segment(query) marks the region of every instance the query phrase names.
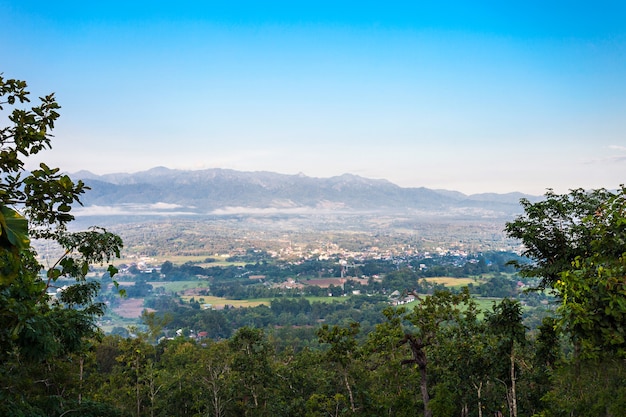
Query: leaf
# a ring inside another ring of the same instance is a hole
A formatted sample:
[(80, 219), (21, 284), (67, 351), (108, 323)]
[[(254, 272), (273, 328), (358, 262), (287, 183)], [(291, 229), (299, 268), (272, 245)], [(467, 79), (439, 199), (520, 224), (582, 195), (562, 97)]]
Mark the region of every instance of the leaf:
[(89, 271), (89, 263), (87, 262), (83, 262), (81, 266), (81, 272), (83, 276), (86, 276)]
[(49, 269), (47, 273), (47, 277), (55, 281), (60, 277), (61, 273), (60, 269), (52, 268), (50, 269)]
[(117, 274), (119, 270), (113, 265), (109, 265), (107, 269), (107, 270), (109, 274), (111, 278), (112, 277), (116, 274)]
[(60, 185), (66, 190), (70, 190), (73, 188), (74, 184), (68, 175), (63, 175), (59, 180)]
[(12, 245), (21, 250), (28, 248), (30, 244), (30, 240), (28, 236), (28, 221), (16, 211), (6, 206), (0, 206), (0, 225), (2, 229), (1, 232)]

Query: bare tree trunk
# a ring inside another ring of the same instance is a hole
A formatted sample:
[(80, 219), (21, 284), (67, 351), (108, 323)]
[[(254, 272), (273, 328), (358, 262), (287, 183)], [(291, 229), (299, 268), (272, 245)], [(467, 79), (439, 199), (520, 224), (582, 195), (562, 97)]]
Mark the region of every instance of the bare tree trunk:
[(478, 417), (482, 417), (482, 401), (481, 394), (483, 382), (481, 381), (477, 386), (475, 383), (473, 384), (477, 391), (478, 407)]
[[(513, 408), (512, 393), (512, 389), (508, 386), (506, 382), (502, 380), (496, 378), (496, 380), (504, 385), (505, 389), (507, 408), (508, 409), (509, 417), (513, 417)], [(502, 413), (499, 411), (496, 412), (499, 414), (496, 414), (497, 417), (502, 416)]]
[(219, 394), (219, 390), (216, 383), (212, 382), (211, 384), (213, 393), (213, 399), (212, 403), (215, 415), (215, 417), (221, 417), (222, 415), (222, 410), (223, 408)]
[(405, 334), (404, 338), (399, 344), (403, 344), (408, 342), (412, 352), (412, 357), (413, 358), (401, 361), (402, 364), (417, 364), (420, 371), (420, 389), (424, 406), (424, 417), (432, 417), (432, 412), (429, 408), (428, 379), (427, 381), (427, 358), (424, 349), (426, 345), (419, 339), (409, 334)]
[(213, 407), (215, 415), (215, 417), (221, 417), (222, 415), (222, 406), (219, 398), (217, 392), (214, 392), (213, 401)]
[(151, 371), (149, 383), (149, 395), (150, 399), (151, 417), (154, 417), (155, 413), (154, 412), (156, 400), (156, 398), (159, 392), (163, 385), (156, 386), (154, 371), (153, 368)]
[(513, 349), (512, 349), (510, 357), (511, 364), (510, 365), (511, 390), (510, 396), (511, 398), (511, 411), (512, 417), (517, 417), (517, 411), (516, 390), (516, 386), (515, 363), (515, 353)]
[(78, 402), (79, 406), (82, 402), (82, 393), (83, 385), (84, 365), (84, 358), (81, 356), (79, 359), (79, 387)]
[(136, 361), (136, 376), (137, 380), (136, 383), (136, 404), (137, 410), (136, 408), (137, 413), (137, 417), (141, 416), (140, 415), (140, 407), (141, 403), (140, 396), (140, 381), (139, 374), (140, 376), (139, 367), (139, 356), (137, 356)]
[(356, 412), (353, 394), (351, 387), (349, 383), (347, 372), (348, 371), (344, 370), (344, 382), (349, 395), (349, 398), (352, 412), (354, 413)]

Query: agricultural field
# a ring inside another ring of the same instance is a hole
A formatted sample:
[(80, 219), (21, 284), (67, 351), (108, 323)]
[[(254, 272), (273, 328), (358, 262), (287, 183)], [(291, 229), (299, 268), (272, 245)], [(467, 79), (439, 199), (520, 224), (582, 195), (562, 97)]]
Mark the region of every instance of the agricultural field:
[(427, 278), (423, 278), (428, 282), (441, 284), (447, 287), (456, 288), (467, 286), (469, 284), (476, 284), (477, 280), (473, 278), (466, 278), (444, 277), (431, 277)]
[(185, 281), (152, 281), (148, 283), (153, 286), (154, 289), (160, 288), (164, 288), (164, 292), (175, 293), (179, 293), (191, 290), (195, 290), (208, 289), (209, 285), (208, 281), (204, 280), (189, 280)]
[(189, 302), (192, 300), (199, 302), (202, 306), (203, 304), (210, 305), (214, 309), (221, 309), (228, 305), (228, 306), (237, 308), (242, 307), (255, 307), (261, 305), (269, 305), (272, 299), (258, 299), (236, 300), (213, 296), (195, 295), (184, 295), (179, 298), (185, 302)]
[[(212, 296), (194, 295), (184, 295), (179, 298), (185, 302), (189, 302), (193, 299), (201, 304), (210, 304), (212, 308), (220, 309), (227, 305), (233, 307), (254, 307), (260, 305), (267, 305), (269, 306), (273, 298), (265, 298), (241, 300), (230, 299)], [(331, 303), (334, 302), (341, 302), (346, 301), (349, 297), (316, 297), (312, 296), (310, 297), (301, 297), (307, 299), (310, 303), (317, 302)]]
[(145, 308), (144, 305), (144, 298), (126, 298), (121, 300), (118, 306), (113, 309), (113, 312), (119, 316), (124, 319), (135, 319), (141, 317), (143, 310), (154, 311), (153, 309)]

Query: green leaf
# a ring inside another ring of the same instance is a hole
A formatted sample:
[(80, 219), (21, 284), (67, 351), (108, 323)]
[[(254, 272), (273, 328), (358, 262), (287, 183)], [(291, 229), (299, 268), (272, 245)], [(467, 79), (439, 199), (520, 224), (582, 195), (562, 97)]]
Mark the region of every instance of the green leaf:
[(89, 270), (89, 266), (88, 262), (83, 262), (81, 266), (81, 273), (85, 276), (86, 276)]
[[(107, 269), (108, 273), (109, 273), (110, 277), (112, 277), (116, 274), (117, 274), (119, 270), (113, 265), (109, 265)], [(115, 280), (114, 282), (116, 283)]]
[(63, 175), (59, 180), (60, 185), (65, 189), (67, 190), (71, 190), (73, 188), (74, 184), (68, 175)]
[(61, 273), (60, 269), (52, 268), (50, 269), (49, 269), (47, 273), (47, 277), (55, 281), (60, 277)]
[(0, 225), (2, 229), (1, 232), (11, 244), (21, 250), (28, 248), (30, 244), (30, 240), (28, 236), (28, 221), (16, 211), (5, 206), (0, 206)]

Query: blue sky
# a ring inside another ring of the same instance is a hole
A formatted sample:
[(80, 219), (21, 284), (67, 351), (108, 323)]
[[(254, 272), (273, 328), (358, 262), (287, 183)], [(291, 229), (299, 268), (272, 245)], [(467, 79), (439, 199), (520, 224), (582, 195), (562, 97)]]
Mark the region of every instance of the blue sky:
[(71, 173), (84, 169), (97, 173), (134, 172), (158, 166), (180, 169), (227, 168), (249, 171), (261, 170), (322, 177), (351, 173), (371, 178), (384, 178), (402, 186), (452, 189), (467, 193), (520, 191), (540, 195), (549, 187), (563, 193), (572, 188), (614, 188), (626, 181), (626, 2), (527, 1), (345, 2), (150, 1), (58, 2), (0, 0), (0, 70), (6, 77), (28, 80), (33, 96), (55, 92), (62, 108), (52, 149), (42, 159)]

